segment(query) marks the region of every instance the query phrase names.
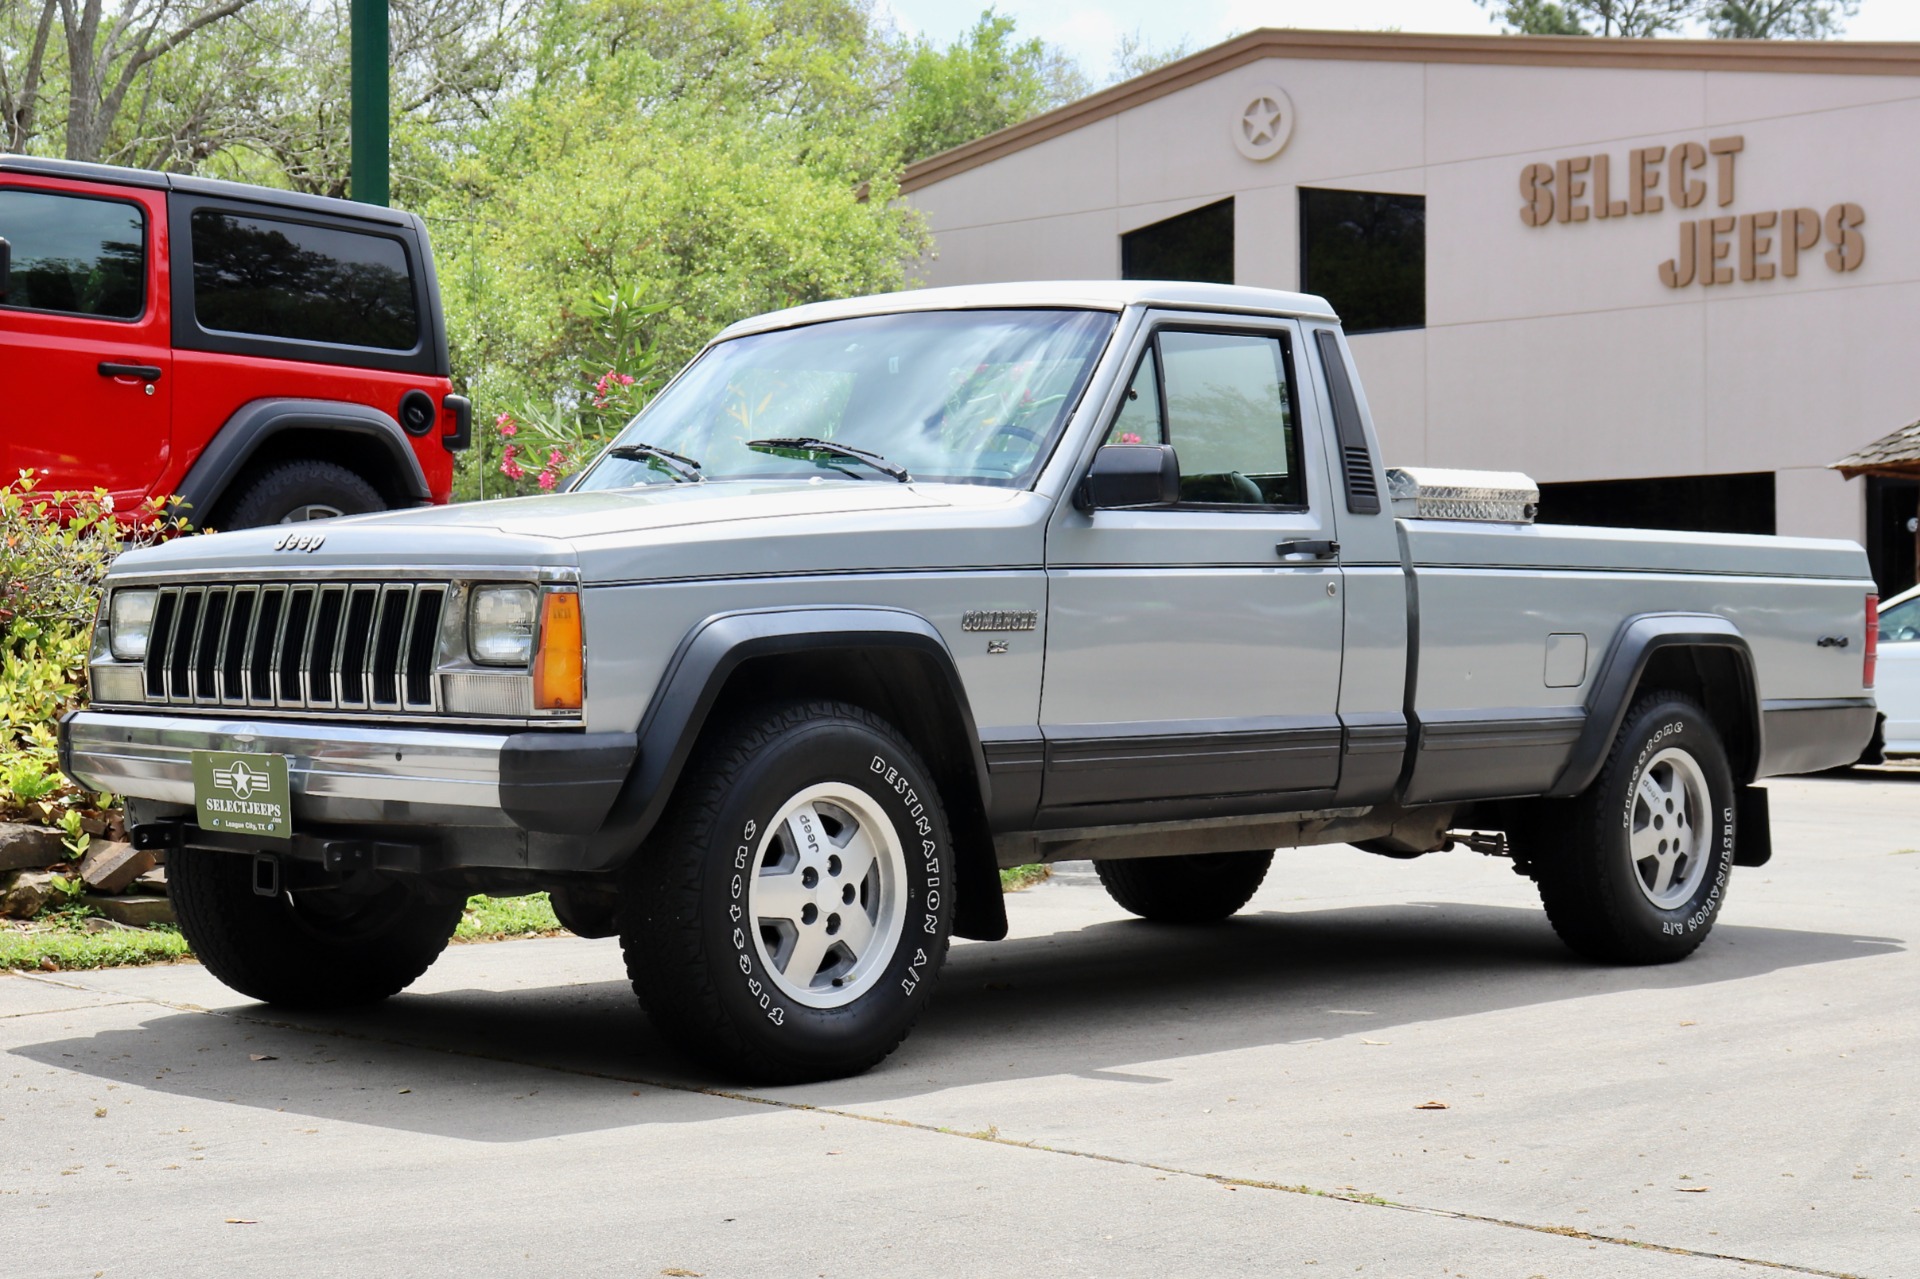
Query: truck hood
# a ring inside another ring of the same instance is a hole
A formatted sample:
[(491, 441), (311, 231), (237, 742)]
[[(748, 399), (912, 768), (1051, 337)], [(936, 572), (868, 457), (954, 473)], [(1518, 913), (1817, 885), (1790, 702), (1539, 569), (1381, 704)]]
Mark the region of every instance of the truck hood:
[[(1038, 562), (1039, 529), (1049, 503), (1032, 493), (979, 486), (840, 480), (725, 481), (529, 496), (188, 537), (121, 557), (115, 573), (288, 570), (313, 571), (408, 567), (427, 569), (575, 567), (585, 582), (609, 582), (810, 571), (911, 569), (965, 564)], [(1006, 534), (1030, 528), (1032, 545), (980, 545), (964, 533)]]
[(871, 481), (781, 481), (718, 481), (701, 484), (652, 485), (577, 493), (549, 494), (385, 513), (357, 518), (354, 523), (367, 526), (487, 529), (566, 541), (738, 521), (786, 519), (932, 507), (946, 504), (913, 485)]

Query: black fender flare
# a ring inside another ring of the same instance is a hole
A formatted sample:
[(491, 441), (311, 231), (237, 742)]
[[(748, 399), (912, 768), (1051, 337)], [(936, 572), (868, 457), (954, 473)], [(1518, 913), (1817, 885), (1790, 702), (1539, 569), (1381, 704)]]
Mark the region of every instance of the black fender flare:
[[(1745, 637), (1731, 621), (1717, 614), (1653, 613), (1630, 616), (1618, 628), (1587, 697), (1585, 723), (1565, 767), (1546, 794), (1561, 799), (1583, 793), (1596, 778), (1634, 698), (1648, 664), (1657, 653), (1672, 648), (1709, 648), (1727, 651), (1732, 657), (1736, 681), (1735, 700), (1746, 718), (1754, 762), (1762, 756), (1763, 724), (1752, 655)], [(1752, 781), (1751, 776), (1736, 777), (1737, 785)]]
[[(639, 751), (626, 780), (594, 839), (591, 860), (596, 869), (614, 869), (633, 853), (656, 826), (728, 680), (743, 663), (756, 658), (812, 653), (888, 650), (915, 653), (928, 658), (943, 679), (969, 755), (981, 813), (990, 811), (991, 789), (982, 743), (952, 653), (938, 630), (922, 616), (902, 609), (847, 606), (739, 611), (713, 615), (695, 626), (678, 646), (637, 729)], [(989, 841), (981, 853), (969, 857), (958, 848), (960, 903), (971, 918), (968, 935), (992, 939), (1005, 934), (1004, 906)]]
[(207, 444), (179, 484), (177, 496), (187, 507), (189, 517), (201, 523), (265, 443), (278, 434), (297, 429), (315, 429), (352, 434), (377, 443), (395, 467), (394, 478), (402, 492), (417, 504), (431, 500), (423, 469), (397, 420), (377, 408), (350, 402), (292, 398), (266, 398), (248, 402), (235, 412)]

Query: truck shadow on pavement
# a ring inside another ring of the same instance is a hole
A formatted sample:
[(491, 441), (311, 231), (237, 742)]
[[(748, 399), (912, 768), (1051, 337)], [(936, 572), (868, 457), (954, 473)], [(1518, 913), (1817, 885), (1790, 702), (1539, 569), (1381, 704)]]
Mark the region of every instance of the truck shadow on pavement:
[[(1898, 939), (1722, 924), (1688, 962), (1644, 969), (1584, 965), (1560, 947), (1537, 910), (1482, 905), (1416, 904), (1251, 914), (1201, 929), (1120, 922), (952, 951), (936, 1000), (903, 1049), (865, 1077), (794, 1088), (766, 1089), (696, 1073), (673, 1055), (636, 1007), (609, 944), (607, 982), (404, 994), (373, 1009), (331, 1014), (297, 1013), (246, 1002), (208, 1013), (168, 1012), (131, 1027), (11, 1048), (14, 1056), (121, 1084), (215, 1102), (478, 1141), (509, 1142), (652, 1123), (687, 1122), (738, 1111), (740, 1093), (821, 1106), (858, 1105), (983, 1083), (1063, 1075), (1154, 1083), (1128, 1063), (1379, 1034), (1396, 1026), (1603, 996), (1707, 987), (1798, 967), (1880, 956), (1906, 949)], [(485, 948), (494, 960), (540, 941)], [(1596, 1052), (1612, 1032), (1596, 1020)]]

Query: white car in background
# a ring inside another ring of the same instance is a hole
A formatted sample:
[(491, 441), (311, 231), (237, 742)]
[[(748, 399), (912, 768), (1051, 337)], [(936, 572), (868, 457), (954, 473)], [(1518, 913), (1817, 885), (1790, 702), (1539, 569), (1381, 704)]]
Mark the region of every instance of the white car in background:
[(1892, 597), (1880, 607), (1878, 617), (1878, 654), (1875, 696), (1884, 719), (1881, 731), (1885, 756), (1920, 756), (1920, 584)]

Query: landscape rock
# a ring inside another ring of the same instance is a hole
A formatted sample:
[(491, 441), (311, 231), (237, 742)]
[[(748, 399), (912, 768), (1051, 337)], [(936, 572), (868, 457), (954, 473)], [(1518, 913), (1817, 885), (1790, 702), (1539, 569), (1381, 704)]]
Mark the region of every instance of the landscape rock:
[(89, 847), (81, 862), (80, 875), (87, 885), (96, 892), (109, 894), (120, 893), (155, 865), (151, 852), (136, 850), (131, 844), (96, 840)]
[(176, 920), (171, 905), (167, 898), (159, 896), (110, 896), (87, 894), (84, 903), (111, 921), (142, 929), (157, 924), (172, 924)]
[(84, 920), (82, 926), (87, 932), (92, 933), (138, 931), (124, 924), (108, 919), (96, 916), (90, 916)]
[(57, 894), (52, 883), (53, 875), (38, 871), (17, 871), (0, 875), (0, 916), (23, 919), (35, 917)]
[(167, 895), (167, 884), (164, 866), (158, 866), (137, 877), (128, 891), (141, 895)]
[(45, 827), (0, 821), (0, 872), (16, 870), (38, 870), (65, 859), (66, 852), (59, 832)]

